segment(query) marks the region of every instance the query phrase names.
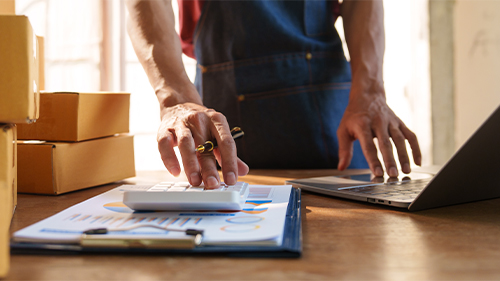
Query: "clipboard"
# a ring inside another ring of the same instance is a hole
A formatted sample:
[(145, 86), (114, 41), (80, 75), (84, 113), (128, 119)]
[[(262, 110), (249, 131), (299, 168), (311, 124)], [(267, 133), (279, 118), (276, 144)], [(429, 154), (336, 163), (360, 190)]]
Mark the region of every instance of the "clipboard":
[[(281, 246), (274, 246), (222, 245), (213, 246), (211, 245), (196, 245), (196, 236), (189, 237), (181, 240), (167, 240), (159, 244), (154, 241), (148, 240), (146, 244), (136, 239), (128, 241), (123, 240), (118, 242), (119, 246), (101, 241), (100, 246), (92, 245), (85, 245), (85, 243), (75, 244), (64, 244), (21, 242), (10, 241), (11, 254), (129, 254), (181, 255), (219, 255), (235, 257), (261, 257), (265, 258), (282, 257), (297, 258), (301, 256), (302, 250), (301, 198), (301, 189), (292, 188), (290, 194), (287, 209)], [(97, 236), (91, 239), (99, 239)]]

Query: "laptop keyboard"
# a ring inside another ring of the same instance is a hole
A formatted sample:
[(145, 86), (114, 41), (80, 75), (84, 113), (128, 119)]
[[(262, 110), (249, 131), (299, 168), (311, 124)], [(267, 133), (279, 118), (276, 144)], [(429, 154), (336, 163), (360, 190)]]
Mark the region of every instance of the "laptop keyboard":
[(408, 181), (390, 182), (382, 184), (378, 184), (342, 189), (342, 191), (352, 193), (363, 194), (367, 196), (371, 195), (377, 198), (384, 198), (390, 200), (397, 200), (406, 201), (415, 199), (418, 195), (425, 187), (429, 182), (431, 178), (426, 179), (421, 179)]

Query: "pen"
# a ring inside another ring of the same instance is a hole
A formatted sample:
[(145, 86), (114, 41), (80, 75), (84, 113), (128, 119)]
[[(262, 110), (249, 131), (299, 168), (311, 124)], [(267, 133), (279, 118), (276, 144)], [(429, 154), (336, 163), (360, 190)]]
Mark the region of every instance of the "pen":
[[(206, 141), (203, 145), (199, 145), (195, 150), (195, 152), (203, 153), (212, 151), (213, 149), (217, 147), (217, 143), (216, 140), (211, 140), (213, 141)], [(234, 127), (231, 131), (232, 138), (235, 140), (239, 138), (243, 137), (244, 133), (239, 127)]]

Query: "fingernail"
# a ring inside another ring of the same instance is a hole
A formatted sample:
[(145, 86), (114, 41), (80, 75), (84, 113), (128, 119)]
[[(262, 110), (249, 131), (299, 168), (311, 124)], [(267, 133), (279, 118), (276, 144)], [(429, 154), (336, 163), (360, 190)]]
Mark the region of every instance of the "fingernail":
[(411, 171), (410, 165), (407, 163), (404, 164), (402, 169), (404, 173), (410, 173)]
[(192, 173), (190, 176), (191, 184), (194, 186), (199, 186), (201, 184), (201, 180), (199, 174), (200, 173)]
[(391, 167), (389, 170), (389, 176), (392, 177), (396, 177), (398, 176), (398, 172), (396, 168), (395, 167)]
[(169, 168), (168, 167), (168, 171), (173, 175), (176, 176), (180, 174), (180, 168), (176, 167), (178, 166), (174, 166)]
[(234, 172), (231, 172), (227, 173), (225, 178), (224, 179), (226, 184), (231, 185), (237, 184), (236, 183), (236, 177)]
[(209, 189), (210, 188), (216, 187), (220, 184), (219, 183), (215, 177), (211, 176), (207, 178), (206, 183)]
[(381, 167), (376, 167), (375, 170), (375, 176), (380, 177), (381, 175), (382, 177), (384, 173)]

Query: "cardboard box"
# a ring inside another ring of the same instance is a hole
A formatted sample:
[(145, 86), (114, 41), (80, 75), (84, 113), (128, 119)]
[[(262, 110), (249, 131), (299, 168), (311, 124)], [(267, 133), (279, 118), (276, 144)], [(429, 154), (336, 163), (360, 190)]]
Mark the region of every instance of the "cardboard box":
[(0, 278), (7, 275), (9, 267), (9, 257), (10, 253), (9, 242), (9, 230), (12, 217), (15, 207), (17, 199), (16, 180), (16, 129), (15, 125), (4, 124), (0, 124)]
[(16, 130), (16, 126), (13, 124), (0, 124), (0, 182), (4, 182), (9, 189), (8, 193), (10, 198), (9, 203), (9, 208), (11, 216), (14, 212), (17, 205), (17, 153)]
[(55, 195), (104, 184), (135, 176), (133, 136), (127, 135), (115, 136), (80, 142), (67, 143), (59, 142), (25, 141), (18, 141), (18, 192)]
[(44, 37), (40, 36), (37, 36), (38, 43), (39, 49), (38, 69), (39, 85), (39, 90), (41, 91), (45, 90), (45, 42)]
[(7, 194), (9, 190), (9, 186), (4, 182), (0, 180), (0, 278), (4, 277), (7, 275), (9, 268), (10, 248), (9, 245), (9, 231), (11, 219), (11, 213), (8, 206), (10, 203), (10, 198)]
[(19, 124), (18, 129), (18, 139), (23, 140), (71, 141), (81, 141), (129, 132), (129, 119), (130, 97), (130, 93), (111, 93), (107, 92), (93, 93), (60, 92), (56, 93), (42, 92), (40, 96), (40, 117), (35, 123), (29, 124)]
[(14, 15), (15, 13), (15, 0), (0, 0), (0, 15)]
[(38, 76), (38, 45), (37, 40), (27, 16), (4, 15), (0, 15), (0, 123), (30, 123), (39, 117), (39, 99)]

